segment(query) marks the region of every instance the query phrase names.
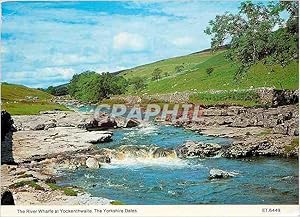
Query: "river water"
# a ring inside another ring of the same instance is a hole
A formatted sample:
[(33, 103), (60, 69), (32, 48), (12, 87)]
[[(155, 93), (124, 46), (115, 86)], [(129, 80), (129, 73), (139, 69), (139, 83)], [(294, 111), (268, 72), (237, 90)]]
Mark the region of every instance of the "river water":
[[(272, 157), (268, 158), (228, 159), (217, 157), (202, 159), (180, 159), (175, 156), (171, 156), (156, 158), (147, 153), (142, 156), (137, 156), (138, 151), (134, 154), (118, 159), (112, 159), (111, 164), (105, 164), (99, 169), (86, 169), (82, 168), (74, 171), (65, 171), (64, 179), (59, 184), (66, 185), (76, 185), (82, 187), (94, 196), (104, 197), (121, 201), (126, 204), (147, 204), (151, 205), (160, 204), (298, 204), (298, 160)], [(105, 144), (98, 144), (98, 148), (108, 148), (116, 151), (122, 147), (131, 147), (134, 153), (138, 147), (150, 152), (147, 147), (153, 147), (175, 148), (188, 140), (222, 144), (231, 143), (229, 139), (205, 136), (180, 128), (151, 124), (129, 129), (114, 129), (113, 141)], [(208, 180), (209, 170), (215, 168), (238, 173), (235, 177), (221, 180)]]

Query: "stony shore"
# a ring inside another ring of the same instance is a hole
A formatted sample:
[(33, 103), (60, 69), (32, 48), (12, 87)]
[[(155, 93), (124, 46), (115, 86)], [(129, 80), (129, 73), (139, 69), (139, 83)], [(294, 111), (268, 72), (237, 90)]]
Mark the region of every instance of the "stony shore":
[[(16, 204), (110, 204), (112, 200), (98, 197), (92, 197), (77, 186), (60, 187), (56, 184), (57, 171), (64, 169), (72, 170), (79, 167), (98, 168), (104, 163), (109, 163), (113, 155), (121, 158), (128, 148), (122, 149), (120, 153), (115, 153), (110, 150), (95, 148), (94, 143), (109, 142), (113, 137), (112, 129), (119, 127), (133, 127), (137, 125), (136, 121), (113, 120), (104, 115), (101, 120), (95, 121), (93, 116), (84, 113), (56, 111), (52, 112), (45, 112), (39, 115), (21, 116), (13, 116), (10, 129), (2, 142), (1, 191), (9, 190), (13, 195)], [(157, 148), (152, 157), (176, 156), (181, 158), (222, 156), (226, 158), (242, 158), (256, 156), (298, 157), (299, 153), (298, 136), (299, 132), (298, 117), (298, 104), (265, 109), (261, 108), (226, 107), (219, 108), (213, 107), (205, 109), (200, 119), (196, 121), (182, 121), (178, 120), (172, 124), (178, 127), (182, 127), (206, 135), (226, 137), (234, 139), (231, 145), (221, 146), (217, 144), (206, 144), (188, 141), (174, 150), (166, 150)]]
[(88, 131), (81, 127), (90, 122), (92, 116), (88, 114), (73, 112), (62, 112), (57, 111), (43, 113), (39, 115), (21, 116), (12, 116), (13, 124), (10, 131), (6, 135), (4, 141), (1, 142), (2, 149), (1, 168), (1, 192), (8, 190), (12, 192), (15, 204), (20, 204), (24, 205), (29, 204), (72, 204), (76, 205), (85, 204), (110, 204), (112, 200), (98, 197), (92, 197), (77, 186), (59, 187), (56, 183), (57, 170), (65, 168), (68, 169), (74, 169), (80, 166), (84, 166), (94, 168), (99, 168), (101, 162), (107, 161), (106, 157), (96, 154), (92, 144), (110, 141), (113, 133), (105, 130), (101, 131)]
[(246, 108), (233, 106), (224, 108), (216, 108), (214, 107), (205, 109), (202, 116), (196, 121), (181, 121), (179, 120), (172, 124), (176, 126), (181, 127), (203, 134), (212, 136), (225, 137), (234, 139), (233, 143), (227, 147), (223, 155), (224, 157), (233, 158), (257, 156), (270, 156), (293, 157), (298, 157), (299, 153), (299, 123), (298, 125), (299, 117), (298, 104), (294, 105), (281, 106), (274, 108)]

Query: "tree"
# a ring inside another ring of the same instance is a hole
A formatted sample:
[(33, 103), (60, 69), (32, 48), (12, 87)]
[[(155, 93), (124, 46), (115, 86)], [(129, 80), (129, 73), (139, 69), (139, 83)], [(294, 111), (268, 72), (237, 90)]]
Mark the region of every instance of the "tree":
[(130, 80), (129, 84), (130, 83), (136, 91), (138, 91), (146, 87), (145, 79), (141, 77), (136, 76), (138, 77), (134, 77)]
[(214, 70), (214, 68), (210, 67), (206, 69), (207, 74), (210, 75), (211, 75), (211, 74)]
[(152, 80), (159, 80), (161, 78), (162, 70), (159, 68), (155, 68), (152, 74)]
[(68, 85), (69, 94), (75, 98), (81, 101), (88, 102), (96, 102), (104, 98), (108, 98), (110, 95), (117, 94), (121, 94), (125, 92), (127, 88), (128, 84), (127, 80), (121, 76), (113, 75), (109, 73), (98, 74), (98, 73), (91, 71), (87, 71), (78, 75), (74, 75), (70, 82), (69, 87)]
[(49, 86), (45, 91), (48, 93), (53, 94), (51, 95), (55, 95), (55, 88), (53, 86)]
[[(284, 66), (298, 55), (298, 52), (296, 48), (298, 44), (298, 37), (294, 36), (298, 34), (298, 27), (295, 27), (295, 23), (298, 22), (298, 4), (294, 2), (290, 3), (283, 2), (264, 4), (255, 4), (251, 2), (242, 2), (237, 14), (226, 13), (223, 15), (216, 16), (215, 19), (210, 21), (205, 33), (212, 36), (211, 46), (214, 52), (216, 50), (221, 46), (227, 43), (231, 46), (230, 47), (225, 55), (227, 59), (234, 61), (239, 67), (235, 75), (241, 75), (247, 71), (251, 66), (262, 60), (271, 63), (278, 63)], [(290, 18), (285, 22), (280, 16), (280, 12), (287, 11), (290, 13)], [(284, 43), (287, 39), (289, 43)]]
[(63, 84), (65, 85), (54, 86), (56, 87), (50, 86), (46, 89), (43, 89), (43, 91), (44, 91), (51, 94), (55, 96), (60, 96), (69, 94), (68, 93), (68, 89), (67, 84)]

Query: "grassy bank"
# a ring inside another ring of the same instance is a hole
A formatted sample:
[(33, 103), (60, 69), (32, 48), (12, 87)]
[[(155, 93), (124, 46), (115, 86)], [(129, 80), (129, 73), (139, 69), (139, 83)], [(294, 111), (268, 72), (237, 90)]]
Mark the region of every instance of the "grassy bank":
[(68, 110), (65, 106), (48, 102), (46, 101), (35, 102), (25, 101), (20, 101), (15, 103), (11, 101), (7, 101), (2, 103), (2, 109), (6, 110), (7, 111), (12, 115), (30, 115), (39, 114), (39, 112), (44, 111), (59, 110), (63, 111), (67, 111)]
[[(122, 75), (129, 79), (136, 76), (143, 77), (147, 84), (145, 88), (137, 93), (133, 89), (129, 89), (128, 94), (144, 94), (167, 93), (187, 91), (229, 90), (254, 88), (263, 87), (273, 87), (279, 89), (298, 89), (299, 70), (298, 68), (299, 62), (295, 60), (284, 68), (278, 65), (268, 65), (260, 63), (251, 67), (244, 77), (238, 80), (235, 79), (235, 73), (238, 67), (225, 59), (224, 55), (225, 51), (221, 51), (215, 53), (205, 52), (193, 54), (185, 56), (168, 59), (123, 71), (121, 74)], [(151, 78), (153, 71), (156, 67), (162, 70), (162, 78), (154, 81)], [(208, 68), (212, 68), (212, 72), (208, 73)]]
[(19, 85), (14, 84), (2, 83), (1, 86), (1, 104), (2, 102), (1, 109), (8, 111), (12, 115), (30, 115), (37, 114), (42, 111), (57, 110), (69, 110), (65, 106), (57, 104), (50, 102), (53, 96), (49, 94), (39, 90)]

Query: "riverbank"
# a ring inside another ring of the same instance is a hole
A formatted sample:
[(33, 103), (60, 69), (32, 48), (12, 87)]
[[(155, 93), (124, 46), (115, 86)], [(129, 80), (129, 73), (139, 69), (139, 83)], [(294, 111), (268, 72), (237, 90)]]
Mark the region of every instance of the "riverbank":
[(110, 141), (113, 133), (109, 131), (104, 131), (90, 132), (78, 126), (89, 122), (92, 117), (91, 114), (87, 114), (74, 112), (66, 112), (54, 111), (52, 112), (44, 112), (39, 115), (34, 115), (14, 116), (6, 122), (9, 123), (6, 127), (10, 128), (1, 144), (2, 148), (1, 169), (1, 192), (8, 190), (13, 194), (14, 201), (16, 205), (37, 204), (71, 204), (75, 205), (88, 204), (101, 204), (105, 205), (113, 203), (113, 200), (99, 197), (92, 197), (87, 193), (83, 191), (80, 187), (72, 186), (61, 187), (56, 184), (56, 180), (59, 176), (58, 171), (63, 168), (70, 169), (74, 169), (80, 166), (86, 166), (92, 168), (100, 168), (99, 161), (106, 162), (105, 157), (96, 154), (94, 148), (93, 144)]
[(295, 105), (289, 105), (272, 108), (247, 108), (234, 106), (226, 107), (213, 107), (203, 110), (203, 115), (196, 121), (181, 121), (179, 120), (172, 124), (175, 126), (191, 130), (201, 134), (228, 138), (232, 138), (235, 140), (226, 150), (224, 156), (233, 158), (257, 156), (270, 156), (293, 157), (299, 157), (299, 112), (298, 104)]

